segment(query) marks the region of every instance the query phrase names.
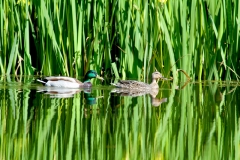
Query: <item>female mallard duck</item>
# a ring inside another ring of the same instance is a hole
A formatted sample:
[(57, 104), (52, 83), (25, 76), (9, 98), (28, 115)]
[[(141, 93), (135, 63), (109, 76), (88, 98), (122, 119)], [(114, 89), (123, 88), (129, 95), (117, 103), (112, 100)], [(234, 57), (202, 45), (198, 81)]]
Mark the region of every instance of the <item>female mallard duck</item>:
[(148, 84), (146, 83), (133, 80), (121, 80), (117, 83), (116, 84), (112, 83), (111, 84), (119, 88), (123, 88), (137, 90), (142, 90), (143, 92), (150, 89), (157, 89), (159, 88), (158, 84), (156, 80), (162, 78), (164, 78), (160, 72), (153, 72), (152, 75), (152, 80), (151, 84)]
[(42, 80), (37, 79), (37, 81), (41, 82), (42, 83), (46, 86), (58, 87), (67, 88), (88, 88), (92, 86), (91, 82), (89, 81), (93, 78), (97, 78), (101, 80), (105, 80), (97, 74), (96, 71), (92, 70), (89, 70), (85, 75), (83, 83), (78, 80), (74, 78), (61, 76), (56, 76), (46, 77)]

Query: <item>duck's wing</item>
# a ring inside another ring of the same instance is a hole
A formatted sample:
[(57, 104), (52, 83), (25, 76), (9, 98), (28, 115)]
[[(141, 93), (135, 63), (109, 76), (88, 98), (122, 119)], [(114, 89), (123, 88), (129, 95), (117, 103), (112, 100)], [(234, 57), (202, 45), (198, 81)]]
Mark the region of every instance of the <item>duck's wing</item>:
[(130, 88), (134, 89), (147, 88), (149, 87), (149, 84), (146, 84), (146, 83), (133, 80), (119, 80), (119, 82), (115, 84), (112, 85), (122, 88)]
[(48, 81), (65, 81), (75, 83), (82, 84), (82, 82), (80, 82), (80, 81), (76, 79), (71, 77), (61, 76), (51, 76), (49, 77), (45, 77), (44, 79)]
[(53, 76), (49, 77), (45, 77), (45, 78), (41, 80), (36, 80), (42, 83), (46, 86), (56, 87), (69, 88), (79, 88), (83, 86), (85, 84), (83, 83), (78, 80), (74, 78), (61, 76)]

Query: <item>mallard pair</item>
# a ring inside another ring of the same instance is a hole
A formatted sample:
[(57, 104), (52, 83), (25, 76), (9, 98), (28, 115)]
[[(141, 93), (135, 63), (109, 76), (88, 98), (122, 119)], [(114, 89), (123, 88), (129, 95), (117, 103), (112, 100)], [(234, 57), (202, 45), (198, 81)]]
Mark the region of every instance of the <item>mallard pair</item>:
[[(65, 88), (90, 88), (92, 85), (90, 80), (93, 78), (97, 78), (101, 80), (105, 80), (103, 78), (98, 75), (96, 71), (92, 70), (91, 70), (87, 72), (84, 78), (84, 81), (82, 82), (74, 78), (61, 76), (56, 76), (46, 77), (42, 80), (38, 79), (36, 80), (42, 83), (46, 86), (58, 87)], [(157, 79), (164, 78), (161, 73), (157, 72), (153, 72), (152, 75), (152, 80), (151, 84), (148, 84), (146, 83), (133, 80), (121, 80), (117, 83), (110, 83), (113, 85), (119, 88), (129, 89), (134, 90), (142, 91), (146, 91), (159, 88), (157, 81)]]

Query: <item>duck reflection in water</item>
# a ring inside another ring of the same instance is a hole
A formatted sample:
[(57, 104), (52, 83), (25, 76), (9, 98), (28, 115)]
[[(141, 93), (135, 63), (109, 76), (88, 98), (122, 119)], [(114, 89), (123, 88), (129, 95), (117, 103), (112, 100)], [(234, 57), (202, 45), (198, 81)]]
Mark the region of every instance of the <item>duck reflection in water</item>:
[(97, 99), (102, 98), (104, 97), (102, 96), (96, 96), (98, 97), (94, 96), (91, 92), (84, 92), (84, 97), (86, 101), (86, 104), (91, 105), (93, 105), (97, 103)]
[(91, 105), (97, 104), (96, 103), (97, 99), (102, 97), (96, 97), (91, 93), (91, 89), (75, 89), (67, 88), (51, 87), (38, 87), (36, 91), (42, 93), (46, 95), (49, 95), (50, 98), (69, 98), (74, 97), (74, 95), (81, 92), (82, 90), (84, 93), (84, 97), (86, 104)]
[(71, 88), (67, 88), (51, 87), (45, 87), (41, 86), (43, 87), (37, 87), (37, 92), (39, 92), (50, 96), (50, 98), (67, 98), (74, 97), (74, 94), (76, 94), (82, 91), (86, 92), (90, 92), (90, 89), (83, 89)]
[(162, 98), (160, 99), (156, 98), (157, 95), (159, 91), (159, 89), (145, 90), (132, 89), (120, 88), (115, 88), (111, 90), (112, 93), (116, 93), (120, 96), (122, 96), (137, 97), (142, 96), (148, 94), (149, 94), (151, 98), (151, 102), (152, 106), (157, 107), (161, 105), (162, 103), (167, 102), (167, 98)]

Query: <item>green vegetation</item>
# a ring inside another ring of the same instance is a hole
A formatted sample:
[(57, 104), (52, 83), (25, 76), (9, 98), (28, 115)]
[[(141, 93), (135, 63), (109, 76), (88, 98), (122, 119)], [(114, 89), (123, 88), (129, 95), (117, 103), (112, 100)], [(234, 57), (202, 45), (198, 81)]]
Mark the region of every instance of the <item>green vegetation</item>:
[[(21, 0), (0, 1), (0, 74), (20, 74), (31, 75), (35, 74), (54, 75), (58, 74), (76, 76), (82, 76), (88, 69), (93, 69), (99, 72), (103, 67), (107, 73), (110, 69), (112, 73), (119, 74), (121, 78), (146, 78), (156, 69), (163, 73), (163, 75), (177, 77), (177, 69), (182, 69), (195, 80), (228, 80), (237, 79), (240, 72), (239, 60), (240, 6), (240, 0), (223, 1), (221, 0), (194, 0), (190, 1), (184, 0), (175, 1), (171, 0), (165, 1), (118, 0), (80, 1), (75, 0), (65, 1), (55, 0), (53, 1)], [(180, 80), (186, 79), (183, 75)]]
[[(1, 76), (0, 95), (0, 159), (7, 159), (175, 159), (239, 159), (239, 142), (240, 138), (239, 111), (239, 91), (238, 84), (233, 84), (236, 88), (222, 82), (220, 88), (218, 83), (203, 82), (198, 84), (188, 83), (183, 90), (177, 90), (177, 83), (164, 82), (165, 90), (160, 90), (157, 98), (168, 98), (167, 102), (156, 108), (152, 106), (150, 97), (146, 95), (137, 98), (112, 96), (109, 89), (104, 90), (93, 90), (93, 96), (104, 96), (98, 100), (98, 105), (88, 105), (85, 98), (90, 96), (82, 92), (75, 94), (73, 98), (50, 98), (43, 94), (36, 92), (37, 86), (32, 83), (34, 74), (52, 75), (83, 76), (89, 69), (93, 69), (100, 73), (103, 67), (106, 76), (113, 74), (117, 77), (125, 78), (144, 79), (150, 75), (156, 68), (167, 77), (173, 76), (174, 80), (186, 81), (188, 75), (194, 80), (228, 80), (238, 80), (240, 72), (239, 58), (240, 6), (240, 0), (223, 1), (219, 0), (167, 0), (142, 1), (138, 0), (103, 0), (93, 1), (75, 0), (65, 1), (55, 0), (51, 1), (41, 0), (1, 0), (0, 5), (0, 75), (22, 75), (12, 79), (8, 76)], [(92, 96), (89, 102), (94, 103)]]

